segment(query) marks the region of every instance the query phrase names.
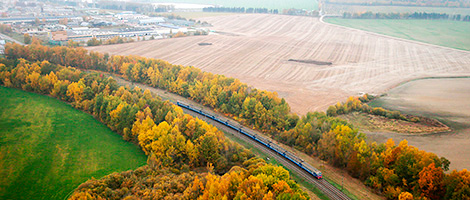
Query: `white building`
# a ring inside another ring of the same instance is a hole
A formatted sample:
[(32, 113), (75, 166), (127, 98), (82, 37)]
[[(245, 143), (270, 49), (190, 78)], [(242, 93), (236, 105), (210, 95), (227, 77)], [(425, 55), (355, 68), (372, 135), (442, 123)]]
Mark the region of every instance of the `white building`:
[(147, 24), (156, 24), (165, 22), (165, 19), (162, 17), (154, 17), (150, 18), (138, 19), (137, 22), (138, 23), (142, 25)]

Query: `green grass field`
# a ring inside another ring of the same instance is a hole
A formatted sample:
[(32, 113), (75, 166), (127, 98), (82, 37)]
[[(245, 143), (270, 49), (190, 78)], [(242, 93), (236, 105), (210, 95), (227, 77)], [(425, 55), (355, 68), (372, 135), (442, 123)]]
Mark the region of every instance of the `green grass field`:
[(371, 19), (352, 19), (330, 18), (325, 21), (330, 23), (354, 28), (378, 33), (391, 36), (428, 43), (448, 47), (464, 50), (470, 50), (470, 39), (469, 35), (470, 31), (470, 22), (443, 20), (393, 20)]
[(367, 12), (369, 11), (375, 13), (379, 12), (386, 13), (412, 13), (417, 12), (438, 13), (457, 14), (466, 15), (470, 15), (470, 8), (443, 7), (437, 7), (415, 6), (402, 6), (394, 5), (396, 6), (388, 5), (379, 6), (365, 5), (351, 5), (331, 4), (325, 3), (327, 4), (323, 4), (323, 8), (330, 14), (342, 14), (343, 12), (360, 13)]
[(92, 177), (99, 178), (108, 174), (137, 168), (146, 164), (146, 155), (135, 145), (122, 140), (120, 135), (113, 132), (104, 125), (96, 120), (90, 115), (75, 109), (69, 105), (56, 99), (50, 97), (22, 91), (15, 89), (0, 87), (0, 199), (63, 199), (79, 185)]

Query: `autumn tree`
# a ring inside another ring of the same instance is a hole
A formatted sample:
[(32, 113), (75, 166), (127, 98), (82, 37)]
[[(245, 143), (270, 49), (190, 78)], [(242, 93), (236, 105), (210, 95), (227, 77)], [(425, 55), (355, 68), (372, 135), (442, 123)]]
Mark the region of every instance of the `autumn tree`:
[(32, 40), (32, 37), (27, 33), (25, 33), (23, 39), (24, 39), (24, 43), (27, 44), (31, 44)]
[(68, 19), (67, 18), (63, 18), (59, 20), (59, 24), (66, 25), (68, 24)]
[(431, 199), (437, 199), (442, 196), (444, 191), (443, 184), (444, 173), (442, 169), (443, 168), (437, 167), (436, 169), (435, 164), (436, 163), (431, 163), (420, 172), (419, 173), (419, 177), (418, 184), (421, 191), (421, 195)]
[(74, 82), (70, 84), (67, 88), (67, 95), (70, 99), (71, 97), (71, 101), (79, 102), (82, 100), (83, 96), (82, 96), (85, 86), (82, 81), (79, 82)]
[[(379, 108), (372, 108), (365, 104), (371, 99), (369, 96), (351, 97), (344, 103), (339, 103), (331, 107), (328, 113), (319, 112), (311, 113), (301, 116), (291, 113), (289, 105), (275, 93), (255, 89), (235, 79), (202, 71), (196, 68), (170, 64), (165, 61), (134, 56), (114, 56), (88, 51), (81, 48), (53, 47), (45, 47), (35, 44), (24, 46), (16, 44), (6, 44), (5, 51), (4, 67), (0, 67), (0, 84), (42, 92), (47, 90), (49, 82), (50, 94), (63, 100), (71, 101), (73, 106), (91, 113), (98, 119), (123, 136), (127, 140), (137, 143), (149, 155), (154, 166), (176, 166), (172, 170), (183, 170), (189, 167), (205, 167), (209, 164), (213, 164), (215, 173), (223, 174), (236, 165), (240, 165), (251, 158), (252, 154), (242, 148), (225, 141), (222, 133), (203, 121), (185, 115), (173, 104), (154, 97), (140, 89), (119, 88), (115, 80), (97, 75), (87, 75), (76, 68), (104, 71), (117, 74), (129, 80), (151, 85), (183, 96), (210, 107), (246, 125), (264, 132), (275, 139), (311, 155), (315, 155), (338, 167), (347, 169), (350, 174), (361, 179), (369, 186), (384, 194), (387, 198), (396, 199), (408, 192), (418, 198), (427, 198), (434, 194), (439, 194), (435, 198), (465, 199), (469, 196), (466, 170), (452, 172), (450, 175), (443, 174), (444, 186), (439, 186), (443, 182), (430, 177), (437, 177), (449, 167), (449, 161), (432, 153), (426, 152), (410, 145), (405, 140), (396, 145), (391, 139), (384, 144), (369, 143), (367, 138), (345, 121), (333, 116), (335, 108), (338, 115), (354, 112), (363, 112), (391, 118), (403, 119), (400, 113)], [(259, 175), (247, 182), (250, 173), (244, 172), (243, 178), (232, 179), (237, 185), (236, 189), (227, 190), (230, 197), (238, 195), (239, 190), (241, 197), (262, 197), (250, 186), (255, 186), (267, 198), (296, 198), (296, 194), (282, 191), (296, 190), (287, 180), (288, 188), (282, 181), (272, 184), (274, 179), (268, 175)], [(200, 191), (206, 180), (201, 178), (194, 191)], [(213, 186), (225, 192), (225, 185), (216, 186), (219, 182), (215, 181)], [(238, 188), (243, 181), (247, 181), (244, 188)], [(250, 165), (246, 167), (248, 171), (255, 167)], [(48, 60), (44, 64), (37, 61)], [(219, 193), (224, 198), (225, 193)]]
[(404, 192), (400, 193), (398, 200), (399, 199), (400, 200), (412, 200), (414, 199), (412, 194), (408, 192)]
[(470, 199), (470, 172), (466, 169), (464, 169), (460, 171), (455, 170), (444, 178), (444, 184), (446, 188), (446, 193), (444, 196), (445, 199)]
[(91, 37), (93, 38), (87, 41), (87, 46), (96, 46), (101, 45), (101, 41), (97, 39), (95, 38), (97, 37)]

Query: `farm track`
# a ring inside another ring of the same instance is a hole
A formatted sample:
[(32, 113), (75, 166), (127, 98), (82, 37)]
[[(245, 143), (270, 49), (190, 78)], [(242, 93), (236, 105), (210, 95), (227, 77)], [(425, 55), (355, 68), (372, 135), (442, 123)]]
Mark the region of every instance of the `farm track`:
[[(163, 59), (175, 64), (195, 66), (205, 71), (237, 78), (257, 88), (276, 92), (290, 104), (294, 112), (304, 114), (309, 111), (325, 110), (328, 106), (344, 100), (349, 96), (364, 92), (372, 94), (380, 94), (402, 82), (413, 79), (432, 76), (459, 76), (470, 75), (470, 52), (405, 40), (354, 29), (322, 23), (318, 18), (277, 15), (253, 14), (255, 15), (235, 15), (204, 18), (203, 20), (213, 24), (213, 30), (233, 34), (199, 36), (139, 42), (115, 45), (92, 47), (87, 49), (116, 54), (142, 56)], [(324, 66), (286, 61), (289, 59), (313, 60), (331, 62), (332, 66)], [(209, 46), (198, 46), (198, 42), (209, 42), (213, 44)]]

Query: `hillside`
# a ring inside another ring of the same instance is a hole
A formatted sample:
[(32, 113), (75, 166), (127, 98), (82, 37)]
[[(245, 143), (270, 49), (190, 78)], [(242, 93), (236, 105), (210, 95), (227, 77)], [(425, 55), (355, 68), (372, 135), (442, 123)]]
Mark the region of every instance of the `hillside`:
[[(381, 144), (369, 141), (367, 137), (345, 121), (328, 115), (333, 113), (339, 114), (358, 109), (388, 117), (399, 118), (405, 117), (399, 112), (359, 105), (360, 100), (348, 102), (344, 105), (337, 104), (335, 113), (329, 107), (328, 114), (321, 112), (310, 112), (303, 116), (289, 113), (289, 108), (284, 99), (278, 98), (276, 93), (254, 89), (236, 79), (201, 71), (197, 68), (171, 64), (166, 61), (135, 56), (110, 56), (78, 48), (56, 47), (51, 48), (38, 45), (25, 46), (8, 44), (5, 51), (8, 60), (3, 60), (6, 66), (0, 65), (0, 80), (6, 85), (48, 93), (71, 102), (76, 107), (92, 113), (114, 130), (123, 135), (125, 140), (138, 142), (149, 157), (149, 166), (168, 168), (175, 173), (205, 166), (209, 170), (221, 174), (228, 172), (234, 166), (254, 162), (251, 154), (224, 139), (223, 133), (201, 121), (183, 113), (182, 109), (168, 102), (162, 102), (160, 98), (153, 98), (148, 90), (142, 93), (141, 89), (119, 88), (114, 78), (104, 78), (100, 73), (83, 73), (75, 68), (58, 66), (57, 76), (52, 72), (41, 77), (37, 71), (41, 69), (50, 69), (50, 64), (46, 61), (29, 64), (27, 60), (47, 59), (54, 63), (78, 67), (82, 69), (102, 70), (122, 75), (128, 80), (165, 89), (209, 106), (226, 114), (245, 125), (261, 130), (278, 141), (324, 160), (336, 167), (343, 169), (366, 185), (382, 193), (389, 199), (417, 196), (452, 199), (468, 196), (468, 191), (458, 181), (468, 181), (468, 170), (454, 171), (450, 174), (444, 173), (449, 169), (450, 161), (431, 152), (423, 151), (408, 144), (407, 140), (400, 141), (397, 146), (392, 138)], [(269, 190), (263, 190), (260, 195), (265, 197), (272, 196)], [(300, 191), (284, 190), (291, 195), (302, 195)], [(73, 82), (57, 80), (57, 77), (68, 78)], [(69, 59), (61, 59), (63, 54), (67, 55)], [(363, 100), (369, 99), (368, 95), (364, 95)], [(54, 83), (54, 88), (50, 90), (51, 83)], [(110, 188), (117, 186), (111, 183)], [(265, 182), (268, 188), (270, 182)], [(66, 92), (60, 88), (67, 88)], [(243, 180), (250, 182), (250, 178)]]
[[(237, 15), (203, 18), (211, 24), (216, 33), (208, 36), (189, 37), (149, 41), (107, 46), (92, 47), (87, 49), (119, 55), (138, 55), (146, 57), (162, 59), (178, 65), (194, 66), (205, 71), (236, 78), (259, 89), (276, 92), (288, 102), (294, 112), (304, 114), (310, 111), (326, 110), (328, 106), (360, 93), (379, 94), (404, 81), (425, 76), (470, 75), (470, 52), (463, 51), (384, 36), (355, 29), (346, 28), (324, 23), (315, 18), (277, 15)], [(331, 65), (320, 65), (289, 61), (289, 59), (309, 61), (331, 62)], [(201, 42), (213, 43), (208, 46), (198, 46)]]
[(350, 19), (332, 18), (325, 20), (326, 22), (339, 25), (358, 29), (378, 33), (395, 37), (427, 43), (448, 47), (469, 51), (470, 51), (470, 38), (467, 36), (470, 31), (470, 23), (468, 22), (443, 20), (397, 20), (375, 19)]
[(0, 195), (0, 199), (63, 199), (79, 185), (90, 178), (100, 178), (113, 172), (119, 172), (143, 166), (146, 162), (146, 156), (137, 146), (122, 140), (120, 135), (114, 133), (108, 128), (96, 120), (92, 116), (73, 108), (69, 105), (54, 98), (10, 88), (0, 87)]

